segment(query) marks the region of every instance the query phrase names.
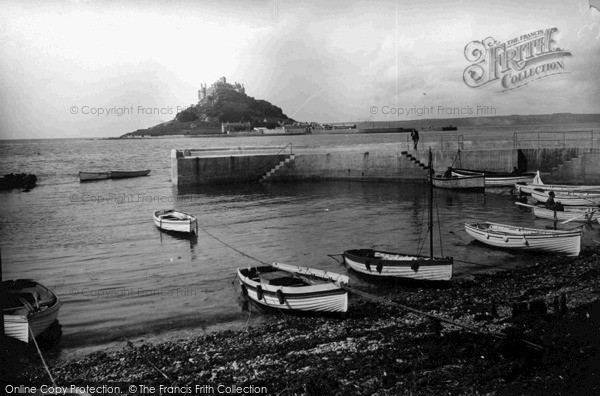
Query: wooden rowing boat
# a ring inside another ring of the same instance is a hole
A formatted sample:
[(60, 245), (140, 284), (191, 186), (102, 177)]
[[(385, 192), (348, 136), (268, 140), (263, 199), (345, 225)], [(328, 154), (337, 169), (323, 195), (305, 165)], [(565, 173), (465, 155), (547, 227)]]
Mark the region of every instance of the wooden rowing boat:
[(542, 181), (538, 171), (532, 183), (521, 182), (515, 183), (515, 191), (521, 195), (531, 195), (534, 189), (558, 192), (570, 192), (568, 191), (577, 192), (600, 192), (600, 185), (576, 185), (554, 184), (544, 184)]
[(145, 176), (149, 174), (151, 170), (128, 171), (124, 171), (119, 170), (115, 171), (111, 171), (110, 174), (110, 179), (128, 178)]
[(468, 234), (475, 239), (483, 243), (491, 246), (513, 250), (544, 252), (570, 256), (576, 256), (580, 253), (581, 235), (581, 229), (571, 230), (557, 230), (537, 229), (487, 222), (465, 223), (465, 229)]
[[(555, 194), (554, 201), (560, 203), (565, 206), (596, 206), (600, 205), (600, 192), (570, 191), (563, 191)], [(531, 197), (535, 200), (541, 203), (545, 203), (548, 198), (549, 190), (535, 189), (531, 191)]]
[(485, 187), (497, 187), (512, 186), (518, 182), (532, 182), (536, 174), (532, 172), (519, 173), (505, 172), (488, 171), (472, 170), (452, 168), (452, 174), (458, 176), (468, 176), (481, 175), (485, 176)]
[(516, 205), (532, 208), (534, 215), (538, 218), (564, 222), (577, 222), (586, 223), (594, 221), (599, 217), (600, 207), (571, 206), (567, 206), (562, 210), (556, 210), (548, 209), (540, 205), (531, 205), (519, 202), (515, 202)]
[(91, 181), (102, 180), (110, 179), (110, 171), (106, 172), (79, 172), (79, 178), (81, 182), (87, 181)]
[(467, 191), (483, 191), (485, 188), (485, 178), (483, 175), (463, 176), (459, 176), (445, 177), (438, 175), (434, 175), (436, 176), (431, 177), (431, 181), (434, 187), (438, 188), (447, 189), (451, 189)]
[(127, 171), (118, 170), (116, 171), (90, 172), (79, 172), (79, 178), (81, 182), (86, 181), (92, 181), (99, 180), (112, 179), (131, 178), (136, 177), (145, 176), (149, 174), (151, 170)]
[(163, 231), (167, 231), (184, 233), (197, 234), (198, 225), (196, 217), (192, 215), (171, 209), (161, 210), (153, 212), (153, 219), (156, 226)]
[(4, 303), (3, 313), (5, 332), (6, 336), (25, 342), (31, 341), (32, 333), (35, 338), (51, 326), (57, 318), (61, 303), (58, 297), (52, 290), (33, 280), (29, 279), (18, 279), (14, 280), (3, 281), (1, 285), (1, 296)]
[(539, 206), (535, 206), (533, 209), (534, 217), (559, 221), (568, 221), (588, 223), (594, 221), (598, 218), (598, 212), (600, 208), (596, 207), (565, 207), (563, 211), (555, 211)]
[(348, 308), (348, 292), (340, 286), (349, 282), (348, 276), (327, 271), (310, 268), (279, 263), (274, 263), (271, 265), (238, 269), (238, 279), (243, 294), (252, 301), (266, 308), (273, 308), (292, 313), (346, 313)]
[(432, 155), (430, 150), (429, 155), (430, 182), (428, 211), (429, 217), (428, 224), (430, 239), (430, 256), (373, 250), (375, 249), (354, 249), (345, 251), (342, 255), (345, 263), (356, 272), (377, 278), (385, 279), (435, 281), (450, 281), (453, 273), (453, 257), (434, 257), (433, 252), (433, 186)]
[(355, 271), (364, 274), (376, 277), (410, 280), (441, 281), (447, 281), (451, 280), (453, 271), (453, 258), (449, 257), (441, 258), (419, 255), (413, 255), (401, 253), (380, 251), (369, 249), (356, 249), (343, 252), (344, 262)]

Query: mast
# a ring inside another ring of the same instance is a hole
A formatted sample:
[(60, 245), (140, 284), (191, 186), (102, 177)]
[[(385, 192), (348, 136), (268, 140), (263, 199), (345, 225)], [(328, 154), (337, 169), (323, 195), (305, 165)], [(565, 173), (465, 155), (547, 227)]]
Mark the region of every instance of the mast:
[(430, 239), (430, 258), (433, 259), (433, 210), (432, 212), (433, 206), (433, 180), (432, 155), (431, 148), (429, 148), (429, 157), (428, 161), (429, 177), (429, 189), (428, 222), (428, 227)]

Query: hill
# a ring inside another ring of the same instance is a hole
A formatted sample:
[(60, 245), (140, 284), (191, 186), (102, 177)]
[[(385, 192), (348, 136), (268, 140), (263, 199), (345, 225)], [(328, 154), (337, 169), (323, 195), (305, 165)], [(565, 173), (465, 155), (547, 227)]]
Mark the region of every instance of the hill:
[(174, 120), (145, 129), (141, 129), (124, 135), (121, 137), (148, 136), (184, 135), (194, 135), (217, 134), (221, 133), (221, 123), (234, 123), (234, 129), (251, 129), (255, 127), (263, 127), (272, 128), (285, 124), (291, 124), (295, 121), (287, 117), (280, 108), (264, 100), (259, 100), (246, 95), (244, 91), (236, 90), (235, 86), (225, 83), (223, 77), (223, 82), (217, 82), (211, 86), (210, 95), (201, 97), (200, 103), (176, 114)]
[(536, 125), (586, 124), (600, 123), (600, 114), (584, 114), (562, 113), (555, 113), (554, 114), (524, 115), (487, 116), (452, 118), (419, 119), (388, 122), (390, 121), (360, 122), (356, 123), (358, 128), (362, 129), (369, 128), (379, 128), (393, 126), (398, 127), (424, 129), (436, 129), (452, 125), (459, 128), (472, 127), (502, 127)]

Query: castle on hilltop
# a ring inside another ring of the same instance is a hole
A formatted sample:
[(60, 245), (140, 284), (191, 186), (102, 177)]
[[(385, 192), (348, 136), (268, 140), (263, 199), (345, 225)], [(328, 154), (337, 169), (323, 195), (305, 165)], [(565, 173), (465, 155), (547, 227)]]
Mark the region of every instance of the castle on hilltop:
[(238, 83), (232, 84), (227, 83), (225, 77), (221, 77), (221, 78), (212, 84), (211, 86), (207, 88), (206, 84), (201, 84), (201, 88), (198, 92), (199, 103), (205, 103), (209, 101), (209, 97), (212, 97), (214, 93), (217, 89), (226, 89), (233, 90), (245, 94), (245, 89), (243, 85)]

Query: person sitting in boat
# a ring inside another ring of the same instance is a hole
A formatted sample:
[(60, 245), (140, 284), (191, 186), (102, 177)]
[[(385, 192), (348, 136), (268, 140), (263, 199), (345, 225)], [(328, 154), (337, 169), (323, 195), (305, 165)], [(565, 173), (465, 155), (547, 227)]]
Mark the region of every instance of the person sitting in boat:
[(564, 208), (562, 204), (554, 200), (555, 194), (553, 191), (549, 191), (547, 201), (546, 199), (545, 208), (547, 209), (555, 211), (564, 211)]
[(444, 171), (443, 177), (446, 178), (452, 178), (452, 168), (450, 167), (449, 166), (445, 172)]

